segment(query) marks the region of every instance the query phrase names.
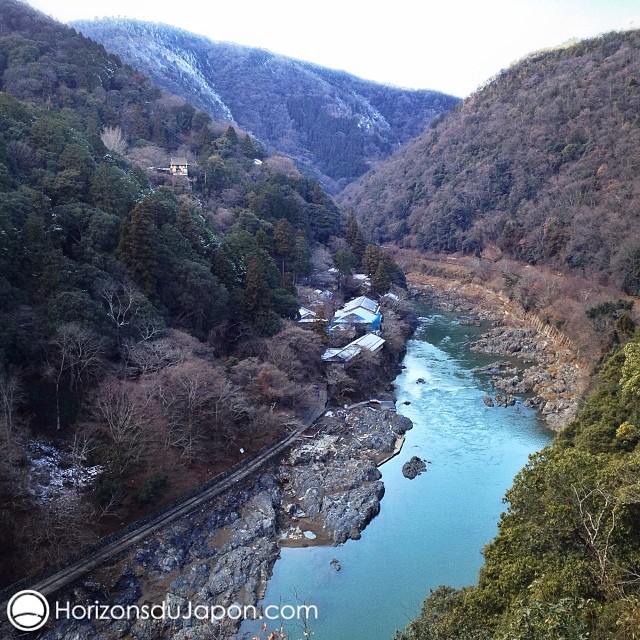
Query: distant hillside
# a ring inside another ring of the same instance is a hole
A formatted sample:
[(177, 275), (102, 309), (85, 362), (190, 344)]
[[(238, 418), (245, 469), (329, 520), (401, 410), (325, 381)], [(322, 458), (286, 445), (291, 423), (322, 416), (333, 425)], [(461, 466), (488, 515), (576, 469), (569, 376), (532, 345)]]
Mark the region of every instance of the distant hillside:
[(290, 156), (306, 171), (321, 181), (327, 190), (336, 192), (369, 168), (371, 164), (389, 156), (397, 147), (420, 133), (435, 118), (453, 107), (459, 99), (438, 92), (401, 89), (362, 80), (343, 72), (335, 71), (258, 49), (217, 42), (170, 26), (122, 19), (74, 22), (73, 26), (146, 74), (161, 87), (184, 98), (216, 119), (228, 119), (254, 135), (271, 149)]
[(498, 247), (508, 255), (531, 264), (541, 263), (594, 275), (638, 296), (640, 292), (640, 31), (609, 34), (562, 49), (535, 54), (506, 70), (391, 158), (348, 187), (339, 197), (339, 204), (355, 212), (361, 224), (379, 241), (391, 241), (425, 250), (482, 254), (485, 249)]

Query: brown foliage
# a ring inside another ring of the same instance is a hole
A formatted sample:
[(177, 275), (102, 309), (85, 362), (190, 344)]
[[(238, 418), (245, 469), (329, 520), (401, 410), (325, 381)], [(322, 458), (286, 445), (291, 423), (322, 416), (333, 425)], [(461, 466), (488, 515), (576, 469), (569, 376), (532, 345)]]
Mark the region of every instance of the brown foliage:
[(154, 398), (152, 386), (145, 382), (136, 383), (126, 380), (110, 378), (102, 383), (97, 389), (90, 402), (91, 431), (104, 445), (104, 456), (110, 471), (121, 477), (130, 470), (132, 466), (146, 461), (153, 455), (157, 441), (157, 436), (154, 432), (154, 427), (158, 414), (158, 408)]
[(214, 444), (233, 439), (238, 424), (252, 414), (251, 408), (242, 394), (226, 376), (221, 368), (201, 359), (193, 359), (168, 368), (164, 373), (159, 383), (157, 392), (168, 426), (165, 447), (174, 447), (180, 450), (182, 456), (192, 461), (204, 455)]
[(274, 365), (282, 371), (286, 372), (291, 379), (298, 381), (311, 380), (317, 378), (324, 346), (320, 337), (314, 332), (302, 328), (294, 322), (286, 321), (281, 331), (266, 342), (264, 359)]
[(640, 87), (635, 79), (640, 76), (640, 30), (608, 34), (573, 46), (529, 57), (503, 72), (388, 161), (350, 186), (338, 197), (341, 205), (354, 210), (373, 240), (402, 242), (404, 247), (479, 255), (488, 245), (498, 245), (511, 257), (533, 264), (550, 264), (597, 276), (632, 293), (640, 286), (638, 266), (640, 182), (638, 175), (640, 139)]

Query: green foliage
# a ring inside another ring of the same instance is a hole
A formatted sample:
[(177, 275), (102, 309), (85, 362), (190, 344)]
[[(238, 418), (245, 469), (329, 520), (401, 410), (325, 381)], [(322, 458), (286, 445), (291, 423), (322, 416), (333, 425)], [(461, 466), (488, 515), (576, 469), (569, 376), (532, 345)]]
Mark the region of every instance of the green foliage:
[[(222, 129), (191, 105), (167, 102), (150, 82), (100, 46), (14, 0), (3, 0), (0, 22), (0, 67), (4, 71), (0, 106), (0, 364), (19, 367), (27, 362), (30, 399), (25, 411), (33, 415), (33, 424), (48, 425), (54, 396), (45, 352), (61, 323), (72, 323), (98, 337), (111, 364), (126, 364), (132, 348), (157, 338), (165, 327), (177, 327), (204, 341), (218, 328), (221, 336), (232, 325), (235, 337), (256, 333), (272, 336), (285, 318), (296, 318), (299, 306), (294, 285), (310, 273), (313, 246), (341, 233), (338, 209), (314, 179), (280, 171), (273, 166), (253, 164), (256, 158), (266, 158), (266, 151), (254, 138), (232, 126)], [(182, 145), (197, 154), (188, 193), (183, 184), (158, 186), (161, 177), (151, 174), (153, 187), (143, 169), (129, 165), (126, 154), (111, 153), (99, 137), (106, 129), (121, 130), (123, 141), (132, 152), (156, 144), (170, 157)], [(74, 414), (82, 415), (84, 387), (71, 397)], [(222, 210), (225, 221), (217, 228), (215, 214)], [(86, 383), (88, 387), (98, 382), (98, 374)]]
[(126, 489), (121, 479), (110, 475), (106, 473), (102, 473), (96, 480), (94, 487), (94, 498), (99, 506), (112, 508), (116, 507), (120, 504), (126, 493)]
[(601, 331), (610, 326), (621, 316), (620, 312), (632, 310), (633, 305), (633, 301), (620, 299), (616, 301), (607, 301), (590, 308), (586, 310), (586, 314), (593, 324), (596, 329)]
[(616, 430), (616, 439), (620, 441), (625, 445), (632, 448), (640, 441), (640, 428), (626, 420)]
[(349, 118), (333, 116), (318, 100), (316, 96), (289, 96), (287, 105), (290, 116), (299, 129), (306, 130), (309, 138), (315, 142), (314, 146), (317, 155), (319, 168), (325, 173), (336, 179), (346, 178), (351, 179), (365, 172), (368, 168), (364, 161), (364, 148), (367, 137), (356, 116)]
[(379, 295), (382, 295), (388, 292), (392, 282), (392, 274), (390, 266), (387, 261), (381, 261), (378, 265), (371, 279), (371, 287), (374, 292)]
[(640, 557), (640, 429), (636, 426), (640, 417), (635, 385), (640, 366), (640, 335), (621, 348), (616, 348), (605, 362), (600, 373), (600, 387), (572, 423), (561, 432), (552, 446), (531, 457), (506, 495), (507, 511), (501, 518), (498, 535), (484, 550), (485, 561), (477, 586), (458, 591), (441, 586), (425, 602), (421, 616), (396, 636), (398, 640), (430, 640), (434, 638), (483, 638), (494, 640), (546, 640), (551, 637), (572, 640), (626, 640), (637, 637)]
[(165, 473), (157, 473), (145, 479), (141, 485), (137, 490), (134, 496), (135, 501), (140, 505), (144, 505), (152, 503), (159, 499), (167, 485), (168, 477)]
[(623, 347), (624, 363), (622, 368), (620, 381), (623, 397), (628, 398), (636, 407), (640, 409), (640, 343), (636, 342), (629, 342)]
[(132, 278), (145, 294), (152, 297), (156, 295), (158, 280), (160, 275), (159, 254), (160, 248), (156, 220), (158, 210), (162, 205), (153, 199), (147, 198), (133, 209), (129, 217), (122, 222), (120, 238), (116, 255), (128, 270)]
[(640, 248), (635, 248), (631, 253), (622, 284), (623, 291), (629, 295), (640, 296)]
[[(173, 477), (185, 462), (213, 460), (238, 437), (264, 442), (315, 398), (309, 383), (318, 380), (321, 349), (320, 339), (291, 322), (299, 312), (296, 284), (310, 273), (312, 250), (341, 232), (338, 210), (316, 181), (294, 173), (280, 160), (255, 165), (254, 158), (266, 158), (265, 150), (250, 136), (229, 126), (225, 132), (191, 105), (164, 100), (148, 80), (93, 43), (14, 0), (0, 0), (0, 69), (3, 85), (0, 94), (0, 371), (17, 372), (24, 383), (16, 418), (22, 432), (28, 420), (36, 437), (49, 437), (55, 427), (80, 446), (91, 437), (91, 458), (105, 470), (96, 481), (93, 498), (104, 513), (130, 510), (124, 483), (144, 472), (147, 476), (132, 497), (140, 506), (164, 499), (168, 477), (156, 471), (165, 459)], [(185, 153), (194, 154), (189, 181), (132, 166), (129, 158), (147, 167), (147, 153), (169, 157)], [(14, 510), (13, 478), (28, 434), (16, 432), (15, 451), (6, 461), (0, 515)], [(259, 352), (261, 377), (241, 386), (233, 377)], [(99, 136), (113, 127), (122, 131), (123, 144), (109, 151)], [(25, 573), (37, 563), (5, 539), (1, 551), (14, 551)], [(217, 362), (218, 355), (228, 356), (226, 372)], [(41, 515), (36, 508), (29, 517), (38, 523)]]
[(358, 259), (359, 262), (362, 261), (366, 247), (363, 235), (356, 219), (355, 215), (351, 213), (348, 218), (345, 233), (345, 237), (350, 248), (353, 253)]
[(359, 262), (357, 257), (351, 250), (338, 250), (333, 257), (334, 264), (342, 276), (350, 275), (354, 269), (358, 266)]

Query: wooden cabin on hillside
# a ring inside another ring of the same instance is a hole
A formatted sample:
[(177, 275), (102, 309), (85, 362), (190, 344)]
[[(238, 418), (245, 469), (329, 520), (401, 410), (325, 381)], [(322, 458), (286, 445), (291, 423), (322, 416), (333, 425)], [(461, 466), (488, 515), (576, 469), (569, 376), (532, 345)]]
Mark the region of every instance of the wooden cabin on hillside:
[(188, 161), (184, 158), (171, 158), (170, 167), (170, 171), (171, 175), (184, 176), (188, 176)]

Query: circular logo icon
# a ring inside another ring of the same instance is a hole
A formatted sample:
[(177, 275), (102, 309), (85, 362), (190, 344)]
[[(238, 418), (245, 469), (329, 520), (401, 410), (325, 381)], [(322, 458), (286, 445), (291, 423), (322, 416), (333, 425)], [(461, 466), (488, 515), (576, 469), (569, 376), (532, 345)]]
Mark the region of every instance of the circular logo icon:
[(7, 616), (11, 624), (17, 629), (23, 631), (34, 631), (39, 629), (44, 626), (47, 621), (50, 612), (48, 602), (44, 596), (38, 592), (33, 590), (25, 590), (17, 593), (10, 599), (7, 605)]

